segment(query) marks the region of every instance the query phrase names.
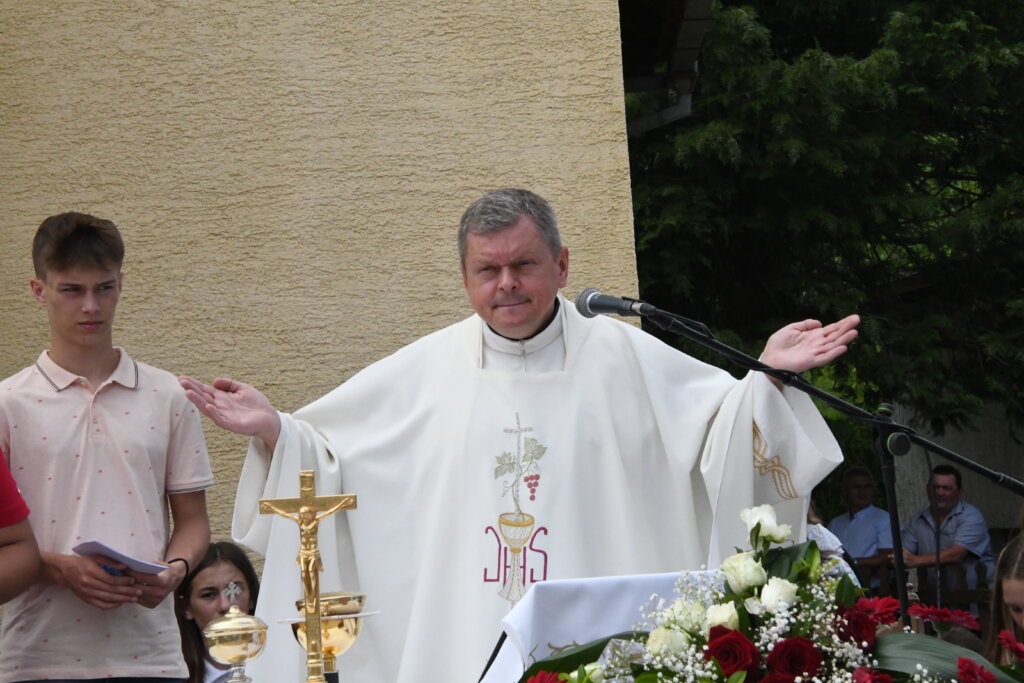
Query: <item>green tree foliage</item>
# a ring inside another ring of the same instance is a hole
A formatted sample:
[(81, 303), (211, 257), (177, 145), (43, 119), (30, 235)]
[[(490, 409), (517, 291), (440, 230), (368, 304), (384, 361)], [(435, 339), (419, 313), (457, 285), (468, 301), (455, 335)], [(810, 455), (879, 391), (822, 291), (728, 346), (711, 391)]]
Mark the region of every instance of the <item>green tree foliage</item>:
[[(719, 338), (756, 356), (770, 331), (802, 316), (828, 321), (856, 311), (862, 316), (861, 337), (844, 361), (818, 373), (813, 381), (872, 411), (881, 400), (907, 404), (934, 428), (965, 425), (987, 402), (1001, 403), (1017, 425), (1024, 412), (1024, 3), (1005, 1), (769, 0), (717, 3), (705, 40), (692, 116), (630, 141), (641, 296), (653, 304), (706, 322)], [(674, 93), (631, 95), (626, 106), (630, 117), (665, 106)], [(864, 439), (853, 452), (867, 450), (866, 428), (836, 424), (840, 439)], [(722, 362), (688, 341), (666, 337), (689, 353)]]

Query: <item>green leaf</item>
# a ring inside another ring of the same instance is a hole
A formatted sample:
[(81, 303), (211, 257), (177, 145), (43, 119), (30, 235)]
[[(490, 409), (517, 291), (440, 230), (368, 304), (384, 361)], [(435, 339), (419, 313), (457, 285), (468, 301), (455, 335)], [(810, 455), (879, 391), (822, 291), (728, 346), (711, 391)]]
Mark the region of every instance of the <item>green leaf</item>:
[(772, 548), (765, 555), (763, 565), (769, 577), (775, 577), (789, 579), (794, 565), (808, 556), (812, 552), (817, 553), (817, 547), (811, 540), (794, 546)]
[(740, 630), (746, 633), (749, 633), (751, 628), (751, 617), (744, 606), (743, 600), (737, 597), (734, 601), (736, 608)]
[(878, 668), (887, 671), (911, 675), (915, 673), (919, 663), (928, 669), (930, 675), (942, 679), (953, 679), (957, 677), (957, 659), (962, 657), (970, 659), (992, 672), (999, 683), (1015, 683), (1013, 678), (1009, 677), (981, 655), (960, 646), (927, 635), (903, 633), (892, 633), (878, 637), (874, 653), (879, 663)]
[(628, 640), (646, 640), (648, 633), (629, 631), (602, 638), (582, 645), (567, 649), (559, 654), (536, 662), (528, 668), (521, 678), (519, 683), (524, 683), (530, 677), (540, 671), (544, 671), (564, 673), (575, 671), (582, 666), (597, 661), (609, 641), (613, 639)]
[(798, 558), (794, 561), (787, 579), (794, 583), (803, 583), (818, 575), (820, 572), (821, 558), (820, 551), (814, 542), (808, 542), (809, 546), (803, 556)]
[(747, 675), (747, 671), (743, 670), (734, 673), (729, 677), (726, 683), (743, 683)]
[(858, 588), (847, 574), (843, 574), (836, 586), (835, 594), (836, 604), (843, 606), (852, 606), (860, 595), (865, 592), (863, 588)]
[(672, 672), (662, 671), (648, 671), (637, 675), (634, 679), (634, 683), (662, 683), (663, 681), (668, 679), (662, 676), (662, 674), (668, 675)]
[(725, 677), (720, 662), (716, 658), (712, 657), (709, 660), (709, 662), (716, 674), (714, 680), (720, 680)]

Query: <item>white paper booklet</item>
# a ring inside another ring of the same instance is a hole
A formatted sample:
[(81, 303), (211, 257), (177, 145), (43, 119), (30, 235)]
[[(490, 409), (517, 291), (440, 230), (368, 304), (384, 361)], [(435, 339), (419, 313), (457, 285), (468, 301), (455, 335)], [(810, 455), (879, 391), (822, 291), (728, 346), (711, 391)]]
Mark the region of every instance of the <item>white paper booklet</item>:
[(99, 541), (92, 540), (78, 544), (72, 550), (76, 553), (83, 556), (92, 555), (99, 555), (123, 564), (135, 571), (150, 574), (156, 574), (166, 569), (168, 565), (147, 562), (122, 553)]

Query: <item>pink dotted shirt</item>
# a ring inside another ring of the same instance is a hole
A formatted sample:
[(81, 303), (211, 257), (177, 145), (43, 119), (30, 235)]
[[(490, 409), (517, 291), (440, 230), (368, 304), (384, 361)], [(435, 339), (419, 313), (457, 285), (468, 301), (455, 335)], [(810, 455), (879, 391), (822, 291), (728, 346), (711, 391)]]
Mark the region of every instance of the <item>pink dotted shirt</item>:
[[(142, 560), (162, 563), (169, 536), (168, 495), (207, 489), (214, 484), (198, 414), (171, 373), (134, 361), (120, 348), (120, 361), (112, 376), (94, 391), (88, 381), (57, 366), (44, 350), (35, 364), (0, 382), (0, 449), (6, 454), (10, 470), (33, 514), (29, 518), (41, 550), (67, 554), (81, 541), (98, 540)], [(80, 601), (69, 589), (36, 584), (5, 607), (0, 635), (0, 682), (47, 678), (187, 677), (171, 597), (154, 610), (131, 604), (104, 611)]]

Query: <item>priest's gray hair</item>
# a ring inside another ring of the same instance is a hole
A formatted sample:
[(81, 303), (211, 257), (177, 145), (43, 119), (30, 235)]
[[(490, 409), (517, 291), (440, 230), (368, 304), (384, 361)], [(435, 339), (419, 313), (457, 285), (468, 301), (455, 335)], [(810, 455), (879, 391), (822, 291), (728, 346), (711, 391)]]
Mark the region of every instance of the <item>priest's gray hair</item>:
[(465, 267), (465, 261), (469, 234), (485, 234), (513, 226), (522, 216), (529, 216), (534, 222), (540, 235), (549, 248), (553, 257), (557, 260), (562, 246), (555, 214), (551, 206), (545, 199), (534, 193), (523, 189), (505, 188), (490, 191), (470, 205), (461, 218), (458, 233), (458, 246), (461, 265)]

